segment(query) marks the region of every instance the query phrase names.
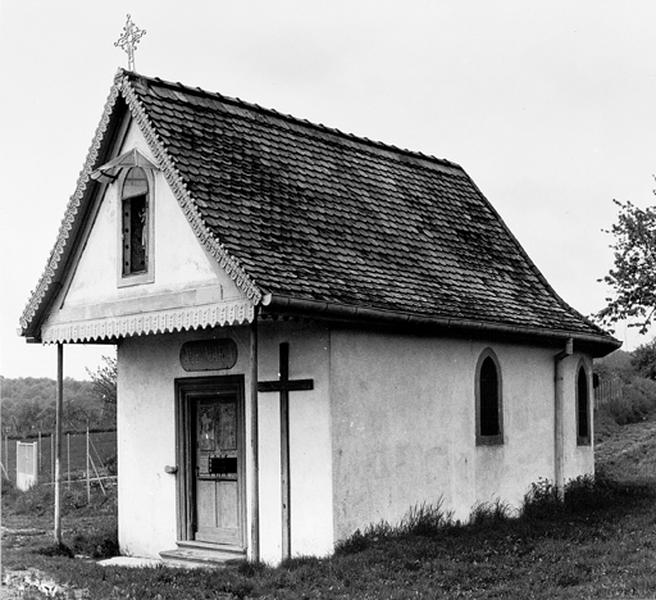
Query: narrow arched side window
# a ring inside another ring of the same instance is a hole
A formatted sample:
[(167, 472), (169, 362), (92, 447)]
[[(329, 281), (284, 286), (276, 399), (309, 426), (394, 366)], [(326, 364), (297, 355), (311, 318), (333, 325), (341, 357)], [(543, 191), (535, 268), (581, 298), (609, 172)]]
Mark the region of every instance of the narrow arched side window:
[(494, 352), (490, 349), (486, 349), (481, 354), (477, 363), (475, 388), (476, 392), (476, 445), (496, 445), (503, 444), (503, 419), (502, 396), (502, 383), (501, 372), (498, 360)]
[(577, 425), (577, 445), (589, 445), (591, 440), (590, 431), (590, 408), (589, 393), (588, 374), (584, 364), (581, 363), (577, 371), (576, 382), (576, 403)]
[(123, 183), (121, 194), (121, 216), (122, 270), (123, 276), (146, 273), (148, 269), (149, 205), (149, 186), (145, 171), (139, 167), (134, 167), (129, 169)]

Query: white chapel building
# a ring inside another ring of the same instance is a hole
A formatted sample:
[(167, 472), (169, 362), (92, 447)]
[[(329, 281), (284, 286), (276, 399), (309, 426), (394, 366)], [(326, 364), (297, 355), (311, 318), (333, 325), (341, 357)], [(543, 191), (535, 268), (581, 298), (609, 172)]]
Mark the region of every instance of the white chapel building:
[(477, 502), (497, 499), (518, 506), (531, 483), (543, 477), (558, 483), (594, 471), (591, 391), (592, 359), (616, 349), (620, 343), (565, 303), (549, 285), (480, 190), (458, 164), (340, 132), (221, 95), (119, 70), (45, 270), (21, 318), (21, 334), (31, 341), (60, 344), (114, 343), (118, 358), (118, 515), (121, 552), (138, 556), (201, 559), (249, 558), (275, 563), (288, 556), (329, 554), (337, 541), (382, 519), (397, 523), (412, 505), (442, 501), (456, 518), (466, 519)]

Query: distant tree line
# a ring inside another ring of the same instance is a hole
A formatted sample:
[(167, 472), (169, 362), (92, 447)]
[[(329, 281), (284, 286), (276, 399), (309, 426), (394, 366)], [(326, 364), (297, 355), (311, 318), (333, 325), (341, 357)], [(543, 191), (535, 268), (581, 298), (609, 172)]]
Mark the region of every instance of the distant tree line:
[[(1, 415), (3, 435), (20, 436), (53, 431), (55, 422), (56, 381), (48, 378), (8, 378), (0, 376)], [(83, 431), (86, 427), (95, 428), (115, 428), (116, 386), (116, 361), (103, 356), (103, 364), (94, 371), (88, 371), (92, 381), (81, 381), (70, 378), (64, 379), (64, 408), (62, 425), (65, 431)]]

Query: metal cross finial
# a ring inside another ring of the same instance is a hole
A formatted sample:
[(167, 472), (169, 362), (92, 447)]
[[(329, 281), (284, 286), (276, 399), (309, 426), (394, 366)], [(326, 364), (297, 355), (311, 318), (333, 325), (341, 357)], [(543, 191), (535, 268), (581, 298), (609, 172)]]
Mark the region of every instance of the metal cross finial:
[(135, 71), (134, 51), (142, 36), (146, 34), (146, 30), (139, 29), (133, 22), (129, 13), (127, 16), (126, 24), (124, 25), (122, 34), (114, 44), (115, 47), (122, 47), (120, 48), (128, 54), (128, 70)]

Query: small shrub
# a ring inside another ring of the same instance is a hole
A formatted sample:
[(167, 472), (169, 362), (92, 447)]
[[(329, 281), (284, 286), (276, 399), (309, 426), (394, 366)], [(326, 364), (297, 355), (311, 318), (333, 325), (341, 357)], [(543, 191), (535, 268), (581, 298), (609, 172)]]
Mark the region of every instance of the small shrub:
[(12, 507), (13, 513), (21, 515), (30, 514), (38, 516), (42, 516), (51, 511), (54, 504), (54, 494), (52, 486), (42, 485), (35, 485), (25, 492), (17, 491), (13, 497)]
[(565, 513), (584, 513), (604, 509), (615, 506), (622, 506), (628, 498), (635, 500), (652, 493), (650, 486), (642, 486), (636, 483), (628, 484), (621, 484), (608, 480), (601, 475), (581, 475), (567, 482), (561, 495), (555, 485), (547, 479), (541, 479), (531, 485), (531, 490), (526, 494), (521, 516), (527, 520), (556, 518)]
[(482, 502), (475, 505), (470, 515), (469, 524), (472, 526), (489, 526), (508, 521), (511, 517), (511, 510), (508, 504), (504, 503), (498, 498), (493, 502)]
[(115, 453), (114, 455), (110, 457), (105, 460), (105, 466), (107, 470), (108, 474), (113, 476), (117, 475), (117, 457)]
[(443, 510), (443, 500), (441, 497), (436, 504), (421, 503), (410, 508), (398, 525), (394, 526), (383, 520), (376, 524), (369, 525), (363, 533), (359, 528), (348, 538), (338, 541), (335, 547), (335, 553), (344, 555), (357, 553), (369, 548), (372, 544), (381, 540), (394, 538), (406, 535), (433, 536), (445, 528), (454, 525), (452, 517), (453, 512)]
[(545, 478), (540, 478), (537, 482), (533, 482), (529, 491), (524, 498), (521, 514), (524, 519), (547, 519), (555, 516), (562, 512), (562, 503), (560, 497), (558, 488), (549, 480)]
[(376, 524), (371, 524), (365, 529), (364, 533), (358, 528), (351, 536), (337, 542), (335, 548), (335, 554), (354, 554), (363, 551), (379, 540), (388, 538), (398, 532), (398, 528), (393, 527), (386, 521), (382, 520)]
[(80, 554), (97, 559), (110, 558), (119, 554), (119, 548), (117, 532), (115, 527), (109, 527), (86, 534), (79, 534), (73, 537), (71, 544), (71, 548), (76, 554)]
[(9, 494), (14, 493), (16, 490), (15, 486), (12, 480), (2, 477), (0, 485), (1, 485), (1, 492), (2, 498)]
[(399, 526), (399, 532), (412, 535), (429, 536), (434, 535), (447, 526), (452, 524), (452, 520), (453, 512), (443, 510), (443, 500), (441, 497), (435, 505), (424, 503), (413, 506), (402, 520)]
[(569, 512), (585, 512), (605, 507), (611, 504), (615, 498), (612, 490), (605, 480), (588, 475), (584, 475), (569, 481), (565, 487), (563, 500), (564, 506)]

